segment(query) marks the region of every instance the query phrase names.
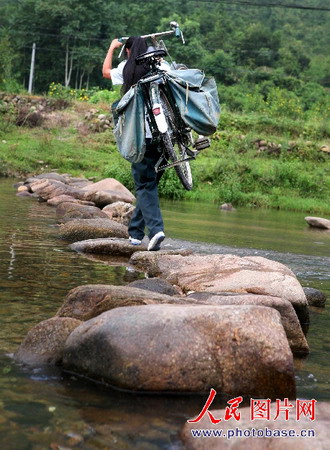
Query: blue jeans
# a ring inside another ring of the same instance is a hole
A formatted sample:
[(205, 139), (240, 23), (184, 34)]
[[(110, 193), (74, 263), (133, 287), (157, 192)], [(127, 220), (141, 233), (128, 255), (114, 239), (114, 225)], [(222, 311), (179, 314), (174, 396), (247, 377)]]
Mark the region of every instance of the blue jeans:
[(135, 184), (137, 203), (128, 228), (129, 235), (136, 239), (142, 240), (145, 234), (145, 227), (147, 227), (150, 240), (155, 234), (164, 229), (164, 226), (159, 204), (158, 191), (158, 183), (164, 171), (156, 173), (154, 167), (160, 156), (157, 145), (149, 143), (152, 140), (146, 139), (146, 153), (141, 163), (132, 163), (132, 173)]

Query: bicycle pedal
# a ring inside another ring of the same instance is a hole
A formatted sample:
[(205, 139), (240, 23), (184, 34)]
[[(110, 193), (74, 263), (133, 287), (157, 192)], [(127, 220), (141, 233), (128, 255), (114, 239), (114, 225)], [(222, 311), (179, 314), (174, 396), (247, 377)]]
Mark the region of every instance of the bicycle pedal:
[(196, 158), (197, 154), (198, 156), (199, 151), (197, 150), (192, 150), (186, 147), (185, 151), (187, 155), (193, 158)]
[(200, 151), (206, 148), (210, 147), (210, 139), (206, 137), (201, 137), (196, 140), (193, 146), (197, 151)]

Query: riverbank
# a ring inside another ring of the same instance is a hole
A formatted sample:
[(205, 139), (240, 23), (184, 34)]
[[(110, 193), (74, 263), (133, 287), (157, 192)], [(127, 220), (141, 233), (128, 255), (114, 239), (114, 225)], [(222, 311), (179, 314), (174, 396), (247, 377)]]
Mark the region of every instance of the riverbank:
[[(328, 126), (315, 118), (304, 120), (277, 119), (258, 114), (239, 114), (223, 111), (219, 129), (212, 139), (212, 146), (200, 154), (192, 166), (195, 188), (190, 192), (185, 192), (172, 169), (166, 172), (160, 184), (160, 194), (162, 198), (200, 200), (218, 203), (230, 202), (235, 206), (243, 206), (302, 211), (315, 214), (330, 214), (330, 155), (328, 151), (330, 143)], [(79, 102), (74, 102), (61, 109), (52, 108), (36, 126), (27, 127), (27, 120), (20, 126), (15, 125), (16, 116), (13, 109), (2, 109), (0, 131), (0, 175), (11, 176), (21, 176), (57, 170), (62, 173), (67, 172), (75, 176), (82, 175), (96, 180), (108, 177), (116, 178), (129, 188), (133, 189), (129, 163), (118, 154), (111, 127), (102, 128), (100, 117), (105, 115), (107, 119), (111, 119), (105, 103), (95, 105)]]

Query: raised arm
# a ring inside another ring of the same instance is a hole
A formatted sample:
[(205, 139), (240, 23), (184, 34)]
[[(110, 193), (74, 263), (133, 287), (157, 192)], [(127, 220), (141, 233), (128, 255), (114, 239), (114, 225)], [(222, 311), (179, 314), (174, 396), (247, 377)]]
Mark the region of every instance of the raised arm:
[(103, 77), (106, 78), (111, 79), (111, 73), (112, 65), (114, 50), (122, 46), (122, 44), (118, 39), (114, 39), (111, 43), (103, 64), (102, 73)]

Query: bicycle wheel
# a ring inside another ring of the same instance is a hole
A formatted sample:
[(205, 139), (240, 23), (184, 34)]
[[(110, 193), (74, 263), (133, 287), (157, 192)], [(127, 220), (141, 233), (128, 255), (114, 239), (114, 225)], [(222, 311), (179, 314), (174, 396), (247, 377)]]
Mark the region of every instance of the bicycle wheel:
[[(175, 122), (176, 122), (174, 113), (170, 104), (164, 93), (161, 90), (160, 95), (161, 103), (165, 114), (168, 126), (168, 132), (161, 134), (165, 152), (170, 161), (174, 163), (180, 160), (188, 157), (184, 145), (180, 141), (176, 135), (176, 131)], [(190, 166), (189, 161), (185, 161), (173, 166), (182, 184), (186, 190), (191, 190), (193, 186), (192, 174)]]

